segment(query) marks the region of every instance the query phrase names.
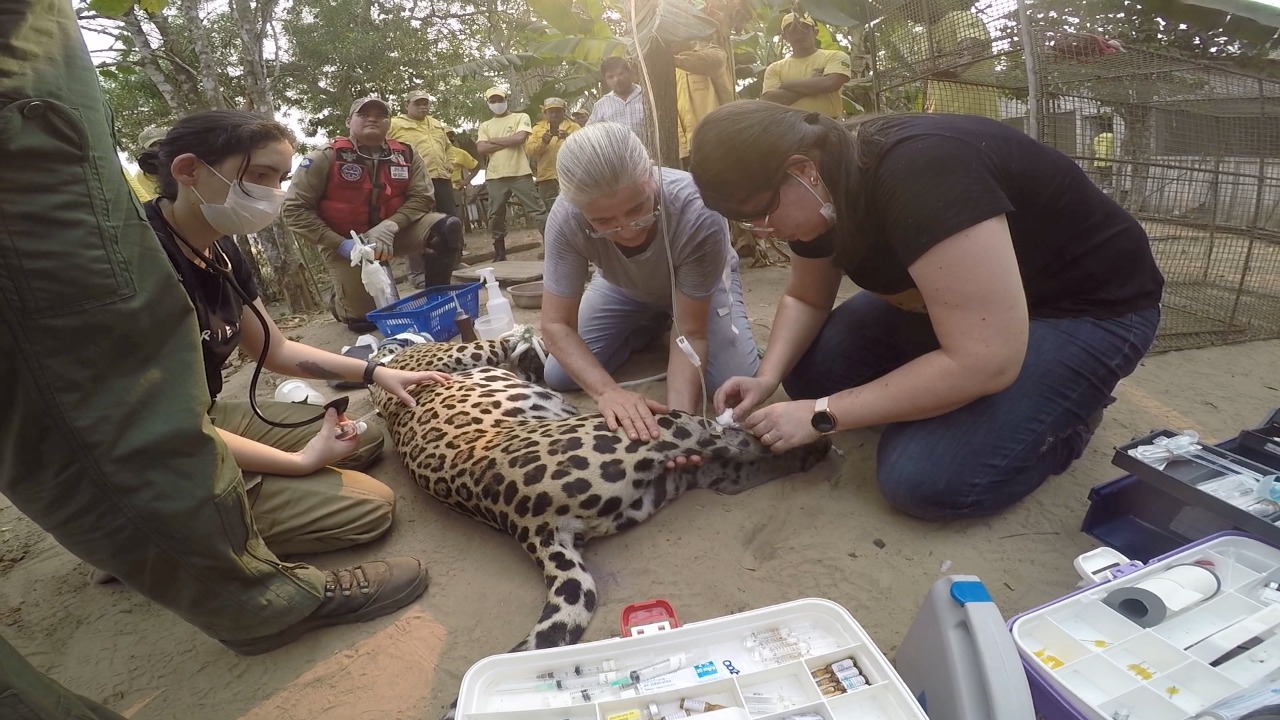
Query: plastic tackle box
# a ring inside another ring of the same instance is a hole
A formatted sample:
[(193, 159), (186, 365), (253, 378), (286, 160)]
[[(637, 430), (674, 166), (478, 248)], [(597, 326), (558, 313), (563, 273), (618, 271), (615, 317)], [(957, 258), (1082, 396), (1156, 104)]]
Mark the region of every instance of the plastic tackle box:
[[(1037, 715), (1045, 720), (1111, 720), (1117, 716), (1136, 720), (1183, 720), (1280, 668), (1280, 602), (1280, 596), (1265, 586), (1280, 579), (1280, 549), (1240, 533), (1221, 533), (1153, 560), (1150, 564), (1122, 563), (1108, 569), (1113, 578), (1016, 617), (1010, 625), (1031, 685)], [(1136, 587), (1185, 564), (1213, 569), (1219, 583), (1212, 593), (1147, 628), (1139, 625), (1152, 623), (1107, 597), (1116, 589)]]
[[(656, 720), (679, 716), (682, 701), (700, 701), (724, 708), (689, 714), (690, 718), (713, 720), (777, 720), (804, 713), (829, 720), (928, 720), (926, 715), (881, 651), (847, 610), (825, 599), (805, 599), (656, 632), (544, 650), (492, 656), (479, 661), (464, 675), (456, 711), (458, 720)], [(580, 689), (528, 689), (555, 676), (582, 682), (584, 668), (599, 683), (666, 662), (680, 668), (616, 691), (603, 684), (593, 685), (595, 697), (586, 700)], [(812, 672), (847, 659), (851, 659), (868, 684), (825, 698)], [(803, 629), (800, 656), (770, 661), (752, 636), (772, 635), (776, 628)], [(752, 713), (771, 699), (790, 707)]]

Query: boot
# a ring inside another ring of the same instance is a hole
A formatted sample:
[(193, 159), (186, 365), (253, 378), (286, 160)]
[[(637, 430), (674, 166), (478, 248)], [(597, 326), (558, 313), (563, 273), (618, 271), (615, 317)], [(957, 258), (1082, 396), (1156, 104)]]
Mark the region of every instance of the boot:
[(442, 286), (452, 284), (452, 273), (460, 261), (463, 248), (463, 230), (461, 221), (455, 217), (449, 216), (439, 221), (432, 227), (427, 239), (427, 247), (420, 257), (426, 287)]
[(505, 244), (505, 237), (496, 237), (493, 239), (494, 255), (494, 262), (503, 261), (507, 259)]
[(220, 641), (230, 650), (244, 656), (258, 655), (277, 649), (298, 639), (312, 630), (335, 625), (363, 622), (387, 615), (407, 605), (422, 595), (428, 585), (428, 572), (417, 559), (410, 557), (396, 557), (388, 560), (372, 561), (334, 571), (324, 571), (325, 581), (324, 595), (319, 606), (307, 617), (292, 626), (273, 634), (250, 639)]

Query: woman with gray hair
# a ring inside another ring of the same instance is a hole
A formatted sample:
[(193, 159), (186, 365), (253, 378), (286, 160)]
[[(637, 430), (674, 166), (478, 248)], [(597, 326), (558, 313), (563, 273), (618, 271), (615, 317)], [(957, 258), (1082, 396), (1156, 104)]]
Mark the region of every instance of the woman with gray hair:
[[(727, 220), (705, 206), (688, 172), (655, 167), (642, 143), (629, 129), (616, 123), (599, 122), (570, 135), (556, 158), (561, 195), (546, 222), (541, 330), (550, 354), (545, 375), (548, 386), (558, 390), (584, 389), (595, 400), (612, 430), (621, 426), (632, 440), (657, 439), (658, 429), (653, 413), (674, 410), (697, 412), (703, 398), (701, 372), (705, 373), (706, 392), (713, 393), (731, 376), (753, 374), (760, 363), (745, 311), (736, 253), (732, 252)], [(674, 316), (676, 331), (672, 333), (667, 372), (666, 406), (622, 387), (611, 376), (634, 351), (641, 350), (660, 335)], [(699, 359), (699, 368), (676, 342), (682, 335)], [(590, 264), (598, 269), (593, 278), (589, 273)]]

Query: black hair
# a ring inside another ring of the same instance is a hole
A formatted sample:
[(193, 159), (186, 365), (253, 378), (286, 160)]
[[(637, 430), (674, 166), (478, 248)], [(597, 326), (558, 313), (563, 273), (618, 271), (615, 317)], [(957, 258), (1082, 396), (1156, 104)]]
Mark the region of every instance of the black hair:
[(173, 159), (190, 152), (211, 167), (230, 157), (241, 155), (245, 157), (236, 178), (240, 178), (247, 167), (249, 153), (271, 142), (284, 141), (296, 147), (297, 141), (293, 132), (283, 125), (257, 114), (236, 110), (213, 110), (187, 115), (174, 124), (165, 137), (140, 154), (136, 160), (143, 172), (156, 178), (160, 197), (175, 201), (178, 193), (178, 184), (171, 174)]
[(600, 69), (601, 74), (604, 75), (614, 69), (624, 69), (630, 71), (632, 68), (629, 60), (623, 56), (614, 55), (607, 58), (602, 62)]
[(858, 228), (853, 226), (854, 218), (862, 214), (867, 200), (862, 178), (878, 154), (882, 138), (876, 127), (886, 116), (862, 116), (847, 125), (816, 112), (808, 112), (761, 100), (739, 100), (717, 108), (701, 121), (691, 148), (690, 171), (706, 206), (728, 217), (737, 219), (757, 209), (746, 206), (756, 198), (778, 192), (791, 165), (789, 158), (798, 154), (814, 161), (836, 207), (836, 223), (828, 232), (837, 265), (848, 268), (860, 257), (864, 243), (858, 241)]

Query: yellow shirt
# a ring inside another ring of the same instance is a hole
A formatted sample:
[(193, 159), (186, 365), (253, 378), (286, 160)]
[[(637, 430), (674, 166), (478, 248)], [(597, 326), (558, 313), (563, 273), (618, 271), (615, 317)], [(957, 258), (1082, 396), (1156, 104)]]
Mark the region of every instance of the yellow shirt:
[[(766, 68), (761, 94), (780, 88), (785, 82), (821, 77), (831, 74), (839, 74), (852, 77), (850, 56), (842, 51), (818, 49), (813, 54), (801, 58), (789, 57), (773, 63)], [(817, 112), (836, 119), (843, 115), (843, 101), (839, 88), (831, 92), (818, 95), (805, 96), (793, 103), (791, 107), (811, 112)]]
[[(533, 126), (532, 132), (525, 144), (525, 149), (528, 156), (536, 161), (537, 168), (534, 179), (539, 182), (549, 180), (558, 179), (556, 168), (556, 159), (561, 146), (564, 141), (557, 136), (552, 138), (549, 144), (545, 144), (541, 141), (550, 131), (549, 121), (543, 119)], [(576, 123), (568, 119), (561, 121), (559, 129), (567, 134), (572, 134), (582, 128)]]
[(126, 173), (126, 179), (128, 183), (140, 202), (143, 203), (150, 201), (158, 196), (158, 187), (156, 181), (145, 173), (139, 168), (131, 175)]
[(675, 69), (678, 129), (681, 159), (690, 156), (690, 143), (697, 124), (708, 114), (721, 105), (733, 101), (734, 97), (733, 69), (724, 50), (714, 45), (701, 44), (697, 49), (682, 53), (678, 56), (689, 66), (689, 71), (679, 68)]
[(410, 145), (421, 158), (431, 178), (448, 178), (450, 174), (448, 156), (448, 148), (452, 146), (447, 137), (447, 128), (438, 120), (429, 116), (420, 121), (414, 120), (405, 115), (399, 115), (392, 118), (388, 138)]
[(451, 165), (451, 180), (454, 188), (458, 189), (462, 189), (463, 169), (470, 170), (474, 170), (479, 164), (475, 158), (463, 149), (451, 145), (449, 149), (449, 157)]
[(926, 84), (924, 112), (978, 115), (999, 120), (998, 90), (983, 85), (960, 84), (967, 80), (971, 82), (990, 82), (995, 72), (995, 59), (985, 58), (969, 65), (959, 64), (966, 54), (982, 57), (990, 54), (990, 34), (986, 26), (975, 13), (968, 11), (954, 11), (945, 15), (931, 27), (931, 32), (934, 42), (934, 53), (940, 56), (942, 67), (954, 67), (959, 82), (931, 81)]
[[(517, 145), (504, 148), (489, 155), (486, 171), (486, 180), (531, 175), (532, 172), (523, 146)], [(510, 136), (522, 132), (531, 132), (531, 121), (526, 113), (510, 113), (504, 116), (491, 118), (480, 125), (477, 136), (477, 141), (483, 141)]]
[(1093, 162), (1093, 167), (1102, 169), (1111, 167), (1111, 159), (1115, 157), (1115, 137), (1113, 133), (1109, 132), (1101, 132), (1093, 139), (1092, 146), (1093, 154), (1096, 159)]

